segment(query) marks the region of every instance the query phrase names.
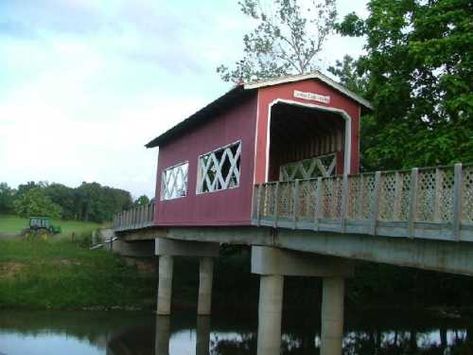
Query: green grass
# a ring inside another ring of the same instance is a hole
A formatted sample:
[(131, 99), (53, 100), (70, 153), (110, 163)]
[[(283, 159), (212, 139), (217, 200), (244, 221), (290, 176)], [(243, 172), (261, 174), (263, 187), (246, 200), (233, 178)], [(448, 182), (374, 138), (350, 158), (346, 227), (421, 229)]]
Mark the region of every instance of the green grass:
[(121, 258), (103, 250), (97, 250), (91, 251), (86, 248), (81, 248), (79, 241), (73, 242), (67, 239), (57, 240), (48, 240), (0, 239), (0, 308), (71, 309), (91, 308), (106, 309), (117, 307), (151, 308), (154, 302), (156, 281), (154, 273), (144, 273), (124, 264)]
[[(65, 236), (70, 237), (74, 232), (76, 235), (90, 232), (95, 229), (99, 228), (101, 225), (96, 223), (90, 222), (71, 221), (57, 220), (52, 220), (52, 224), (61, 226), (62, 232), (59, 236)], [(0, 215), (0, 234), (7, 234), (12, 235), (21, 233), (22, 230), (28, 226), (28, 219), (17, 216), (11, 215)]]

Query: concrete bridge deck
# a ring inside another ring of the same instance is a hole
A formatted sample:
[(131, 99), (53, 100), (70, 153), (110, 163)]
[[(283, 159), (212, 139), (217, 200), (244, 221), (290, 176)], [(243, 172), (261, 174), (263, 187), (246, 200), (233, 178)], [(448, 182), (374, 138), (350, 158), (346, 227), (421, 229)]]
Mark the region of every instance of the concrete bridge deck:
[(153, 204), (122, 212), (115, 217), (113, 227), (123, 240), (131, 241), (148, 240), (162, 237), (177, 240), (268, 246), (325, 255), (447, 272), (473, 275), (473, 190), (473, 165), (414, 169), (407, 171), (394, 171), (283, 182), (272, 182), (255, 186), (252, 221), (253, 227), (162, 227), (153, 224), (154, 208)]
[(341, 176), (284, 182), (273, 182), (254, 186), (252, 224), (245, 227), (166, 227), (153, 224), (154, 205), (144, 206), (117, 215), (114, 220), (114, 230), (120, 242), (129, 246), (131, 250), (140, 250), (139, 244), (147, 243), (147, 248), (154, 246), (153, 254), (159, 256), (159, 273), (157, 314), (170, 315), (172, 287), (173, 257), (185, 255), (200, 257), (198, 314), (210, 314), (213, 267), (213, 258), (218, 256), (218, 245), (225, 243), (252, 246), (251, 271), (260, 276), (258, 327), (258, 355), (279, 354), (281, 338), (281, 320), (284, 276), (322, 277), (323, 290), (321, 311), (322, 337), (321, 355), (340, 355), (342, 351), (344, 279), (353, 275), (353, 260), (362, 260), (473, 276), (473, 166), (457, 164), (453, 167), (441, 167), (345, 176)]

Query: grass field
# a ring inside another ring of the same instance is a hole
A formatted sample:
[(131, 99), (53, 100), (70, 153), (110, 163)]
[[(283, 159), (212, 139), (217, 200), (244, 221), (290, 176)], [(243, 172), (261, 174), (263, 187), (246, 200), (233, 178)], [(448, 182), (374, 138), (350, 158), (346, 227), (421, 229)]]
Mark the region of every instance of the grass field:
[(120, 307), (152, 308), (155, 296), (156, 279), (154, 273), (144, 273), (133, 267), (127, 266), (121, 258), (103, 250), (91, 250), (80, 246), (81, 242), (79, 238), (73, 242), (67, 238), (42, 240), (38, 239), (29, 240), (28, 239), (0, 239), (0, 308), (71, 309), (91, 308), (96, 309), (105, 309)]
[[(53, 224), (61, 226), (62, 230), (61, 236), (69, 236), (73, 233), (77, 234), (81, 234), (90, 232), (100, 227), (101, 225), (96, 223), (88, 222), (73, 221), (53, 220), (52, 222)], [(12, 215), (0, 215), (0, 234), (11, 235), (20, 234), (21, 231), (28, 226), (28, 219)]]

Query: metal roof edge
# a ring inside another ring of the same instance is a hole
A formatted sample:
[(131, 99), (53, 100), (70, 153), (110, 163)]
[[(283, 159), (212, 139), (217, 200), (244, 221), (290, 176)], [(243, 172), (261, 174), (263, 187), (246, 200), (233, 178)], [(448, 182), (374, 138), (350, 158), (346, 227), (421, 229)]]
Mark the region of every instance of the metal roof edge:
[(334, 80), (318, 71), (310, 73), (276, 78), (268, 80), (244, 84), (244, 89), (258, 89), (264, 87), (279, 85), (287, 83), (295, 82), (304, 80), (317, 79), (321, 81), (362, 105), (371, 110), (373, 110), (373, 107), (369, 101), (349, 90)]
[[(145, 145), (146, 148), (151, 148), (159, 146), (162, 142), (167, 140), (181, 131), (187, 128), (190, 124), (194, 124), (196, 120), (199, 120), (199, 116), (208, 114), (208, 112), (214, 109), (218, 109), (218, 105), (234, 94), (244, 94), (245, 90), (242, 84), (237, 84), (228, 91), (216, 99), (194, 113), (178, 123), (163, 133), (146, 144)], [(242, 92), (238, 93), (239, 89)]]

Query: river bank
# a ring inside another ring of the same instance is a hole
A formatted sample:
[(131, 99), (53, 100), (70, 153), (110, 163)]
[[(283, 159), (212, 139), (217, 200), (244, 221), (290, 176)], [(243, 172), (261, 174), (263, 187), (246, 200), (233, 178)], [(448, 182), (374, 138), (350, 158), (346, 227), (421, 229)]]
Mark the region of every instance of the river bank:
[(143, 272), (134, 267), (126, 265), (121, 258), (103, 250), (89, 251), (88, 246), (88, 234), (76, 237), (74, 241), (67, 239), (53, 239), (43, 240), (39, 239), (27, 240), (20, 238), (0, 239), (0, 308), (57, 309), (150, 309), (155, 301), (155, 277), (154, 273)]
[[(146, 267), (126, 260), (103, 250), (89, 250), (90, 233), (79, 234), (73, 241), (69, 238), (51, 238), (47, 240), (26, 240), (19, 238), (0, 239), (0, 308), (29, 309), (87, 309), (91, 310), (138, 309), (151, 312), (155, 309), (157, 274), (155, 259), (148, 260)], [(347, 308), (359, 310), (381, 309), (387, 305), (404, 309), (428, 309), (451, 318), (469, 311), (473, 308), (473, 282), (471, 278), (368, 263), (358, 263), (355, 276), (348, 280), (345, 301)], [(258, 305), (259, 277), (250, 273), (250, 249), (246, 247), (224, 246), (215, 262), (213, 297), (213, 312), (225, 312), (244, 309), (248, 313), (256, 313)], [(196, 307), (198, 288), (198, 258), (176, 258), (174, 266), (173, 299), (173, 308), (193, 311)], [(284, 300), (285, 309), (302, 309), (313, 317), (317, 317), (318, 303), (321, 298), (321, 280), (291, 277), (285, 279)]]

